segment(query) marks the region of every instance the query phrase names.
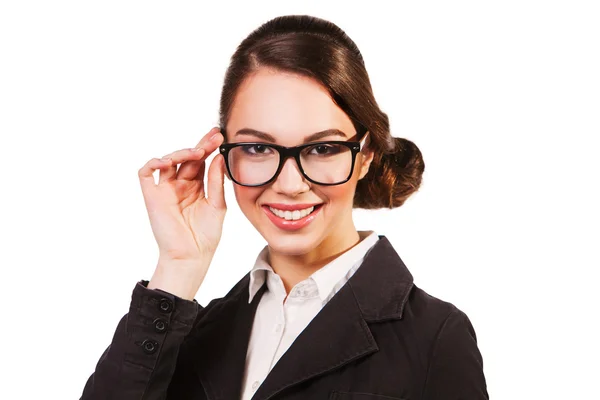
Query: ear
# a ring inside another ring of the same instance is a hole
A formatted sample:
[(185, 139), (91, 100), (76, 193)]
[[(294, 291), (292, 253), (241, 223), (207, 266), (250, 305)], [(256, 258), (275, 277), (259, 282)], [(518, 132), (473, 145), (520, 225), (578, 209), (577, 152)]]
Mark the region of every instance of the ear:
[[(370, 143), (370, 135), (366, 139), (365, 143), (360, 153), (361, 157), (359, 158), (360, 162), (360, 169), (359, 180), (363, 178), (367, 174), (374, 157), (374, 152), (371, 148)], [(366, 136), (369, 133), (367, 132)]]

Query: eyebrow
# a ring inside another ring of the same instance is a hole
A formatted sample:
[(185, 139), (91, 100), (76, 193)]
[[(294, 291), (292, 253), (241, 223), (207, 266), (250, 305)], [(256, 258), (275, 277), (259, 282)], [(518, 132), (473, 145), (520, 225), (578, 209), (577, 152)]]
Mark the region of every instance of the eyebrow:
[[(304, 143), (306, 143), (321, 139), (322, 138), (330, 136), (339, 136), (347, 138), (347, 135), (342, 131), (338, 129), (328, 129), (318, 132), (314, 133), (304, 138)], [(248, 128), (242, 128), (236, 132), (235, 136), (242, 135), (251, 135), (269, 142), (275, 143), (276, 139), (271, 135), (267, 133)]]

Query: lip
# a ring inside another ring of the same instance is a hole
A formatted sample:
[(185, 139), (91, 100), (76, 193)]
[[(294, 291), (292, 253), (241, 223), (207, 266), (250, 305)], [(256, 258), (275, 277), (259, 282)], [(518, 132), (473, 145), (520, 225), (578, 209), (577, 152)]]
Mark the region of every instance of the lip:
[[(274, 225), (283, 230), (292, 231), (300, 229), (306, 226), (316, 218), (320, 211), (323, 203), (319, 203), (315, 205), (315, 210), (310, 214), (300, 219), (296, 220), (286, 220), (277, 216), (270, 211), (269, 206), (271, 206), (274, 208), (279, 208), (282, 204), (277, 205), (273, 204), (267, 205), (266, 204), (262, 206), (263, 210)], [(301, 204), (302, 208), (307, 208), (313, 205), (302, 205)], [(292, 210), (296, 210), (298, 205), (293, 205), (297, 207)]]
[(262, 205), (264, 206), (268, 206), (281, 210), (286, 211), (290, 211), (306, 209), (315, 206), (315, 207), (323, 203), (310, 203), (294, 204), (272, 203), (266, 203)]

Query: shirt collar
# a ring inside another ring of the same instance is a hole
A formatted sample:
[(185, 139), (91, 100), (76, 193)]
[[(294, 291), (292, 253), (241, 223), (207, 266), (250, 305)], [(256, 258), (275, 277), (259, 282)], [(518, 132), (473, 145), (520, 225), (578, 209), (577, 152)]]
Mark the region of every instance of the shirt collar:
[[(366, 254), (379, 239), (378, 235), (373, 231), (359, 231), (359, 234), (362, 239), (359, 243), (330, 262), (312, 274), (309, 279), (313, 280), (318, 288), (319, 296), (323, 301), (329, 298), (331, 293), (342, 278), (362, 263)], [(275, 274), (272, 268), (267, 261), (268, 251), (268, 244), (260, 252), (250, 273), (249, 292), (249, 298), (248, 302), (250, 303), (258, 290), (262, 287), (268, 274)]]
[(312, 274), (311, 277), (317, 285), (320, 298), (324, 301), (330, 298), (334, 291), (339, 290), (338, 284), (344, 277), (349, 278), (347, 275), (361, 264), (367, 252), (379, 239), (378, 235), (373, 231), (368, 231), (364, 232), (359, 232), (362, 240), (353, 247), (342, 254)]
[(268, 245), (266, 245), (260, 252), (257, 257), (254, 266), (250, 272), (249, 293), (249, 299), (248, 301), (250, 304), (255, 295), (265, 282), (267, 274), (268, 272), (274, 273), (271, 267), (267, 261), (268, 249)]

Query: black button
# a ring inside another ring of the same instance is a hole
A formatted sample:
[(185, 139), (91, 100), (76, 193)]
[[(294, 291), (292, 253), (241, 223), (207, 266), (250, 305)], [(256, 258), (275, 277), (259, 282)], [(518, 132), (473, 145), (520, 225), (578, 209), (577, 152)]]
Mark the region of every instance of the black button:
[(160, 318), (158, 318), (153, 321), (154, 325), (155, 331), (161, 333), (165, 332), (167, 329), (168, 325), (167, 321), (164, 320)]
[(147, 339), (142, 343), (142, 347), (145, 353), (150, 354), (151, 354), (155, 353), (158, 348), (158, 344), (157, 342), (152, 340)]
[(159, 306), (160, 311), (167, 313), (172, 311), (173, 308), (173, 304), (170, 300), (166, 298), (162, 298), (160, 301), (158, 306)]

